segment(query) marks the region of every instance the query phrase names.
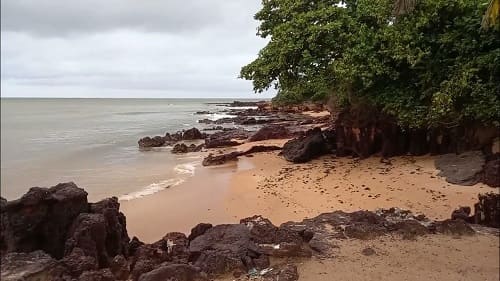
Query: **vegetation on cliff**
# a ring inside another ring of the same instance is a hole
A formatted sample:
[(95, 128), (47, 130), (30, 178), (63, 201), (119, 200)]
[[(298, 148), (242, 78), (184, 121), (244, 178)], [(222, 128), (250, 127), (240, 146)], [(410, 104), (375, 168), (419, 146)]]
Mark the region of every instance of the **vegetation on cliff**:
[(340, 106), (363, 103), (374, 105), (397, 118), (401, 125), (412, 127), (436, 127), (477, 121), (498, 126), (500, 102), (500, 33), (498, 28), (481, 28), (483, 16), (490, 5), (487, 1), (465, 0), (456, 1), (436, 0), (396, 1), (392, 0), (373, 1), (369, 0), (320, 0), (316, 1), (298, 0), (262, 0), (262, 8), (254, 17), (261, 22), (257, 35), (270, 40), (259, 53), (258, 58), (241, 69), (241, 78), (252, 80), (256, 93), (273, 87), (279, 90), (274, 102), (281, 103), (294, 103), (308, 100), (319, 101), (333, 100)]

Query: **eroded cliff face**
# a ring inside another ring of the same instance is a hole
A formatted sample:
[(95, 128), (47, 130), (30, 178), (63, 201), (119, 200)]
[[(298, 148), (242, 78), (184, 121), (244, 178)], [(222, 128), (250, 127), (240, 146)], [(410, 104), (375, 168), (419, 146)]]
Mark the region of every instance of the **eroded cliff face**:
[(452, 213), (452, 220), (432, 221), (421, 215), (417, 216), (408, 211), (395, 208), (373, 212), (361, 211), (349, 213), (338, 211), (327, 213), (299, 222), (289, 222), (277, 227), (261, 215), (243, 219), (237, 224), (213, 225), (204, 223), (194, 226), (189, 236), (176, 232), (167, 233), (163, 238), (153, 244), (145, 244), (135, 237), (131, 240), (127, 233), (125, 216), (118, 210), (120, 206), (115, 196), (95, 203), (87, 203), (87, 193), (72, 183), (63, 183), (50, 188), (33, 188), (20, 199), (12, 201), (1, 200), (2, 230), (0, 238), (2, 247), (1, 280), (198, 280), (207, 280), (221, 274), (232, 272), (236, 276), (259, 273), (261, 280), (296, 280), (300, 277), (294, 264), (284, 264), (272, 271), (266, 270), (270, 265), (270, 258), (318, 257), (329, 257), (337, 239), (370, 239), (387, 234), (400, 235), (405, 239), (412, 239), (417, 236), (427, 234), (473, 235), (475, 231), (466, 222), (471, 222), (498, 227), (500, 200), (499, 194), (481, 195), (472, 215), (470, 208), (461, 208)]

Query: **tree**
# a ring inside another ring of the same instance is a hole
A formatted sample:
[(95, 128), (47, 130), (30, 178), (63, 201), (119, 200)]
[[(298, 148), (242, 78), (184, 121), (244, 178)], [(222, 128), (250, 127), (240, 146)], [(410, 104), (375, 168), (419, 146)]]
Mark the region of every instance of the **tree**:
[(481, 18), (486, 7), (474, 0), (448, 1), (444, 0), (392, 1), (348, 0), (344, 1), (324, 0), (264, 0), (262, 9), (254, 17), (261, 22), (257, 35), (270, 39), (268, 45), (261, 50), (257, 59), (242, 68), (241, 77), (252, 81), (256, 92), (272, 87), (278, 88), (277, 102), (297, 102), (314, 99), (321, 100), (334, 96), (340, 105), (346, 106), (360, 100), (373, 105), (396, 117), (402, 125), (414, 127), (439, 126), (443, 124), (476, 121), (494, 123), (500, 120), (500, 60), (500, 36), (496, 30), (481, 30)]

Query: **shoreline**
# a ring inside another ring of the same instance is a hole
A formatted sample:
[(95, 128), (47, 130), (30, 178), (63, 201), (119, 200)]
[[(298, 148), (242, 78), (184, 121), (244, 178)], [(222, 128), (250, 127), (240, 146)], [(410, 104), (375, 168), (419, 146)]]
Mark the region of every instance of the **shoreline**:
[[(397, 207), (425, 215), (434, 220), (448, 219), (453, 211), (460, 206), (473, 206), (479, 193), (493, 192), (498, 194), (498, 189), (479, 183), (472, 186), (461, 186), (448, 183), (444, 178), (437, 176), (438, 171), (434, 166), (434, 156), (405, 156), (391, 158), (391, 164), (382, 163), (378, 157), (371, 157), (363, 160), (347, 157), (338, 157), (327, 155), (303, 164), (289, 163), (275, 152), (260, 152), (248, 157), (240, 157), (238, 161), (231, 161), (221, 166), (206, 167), (199, 165), (194, 175), (181, 184), (144, 197), (126, 201), (120, 201), (122, 213), (126, 214), (130, 237), (135, 236), (146, 242), (155, 242), (166, 233), (174, 231), (188, 233), (194, 225), (201, 222), (214, 224), (231, 223), (238, 223), (240, 219), (258, 214), (270, 219), (276, 225), (290, 221), (298, 221), (336, 210), (340, 210), (348, 212), (360, 210), (374, 211), (379, 208)], [(242, 151), (253, 145), (283, 145), (287, 139), (248, 142), (235, 147), (222, 149), (222, 151), (235, 150)]]

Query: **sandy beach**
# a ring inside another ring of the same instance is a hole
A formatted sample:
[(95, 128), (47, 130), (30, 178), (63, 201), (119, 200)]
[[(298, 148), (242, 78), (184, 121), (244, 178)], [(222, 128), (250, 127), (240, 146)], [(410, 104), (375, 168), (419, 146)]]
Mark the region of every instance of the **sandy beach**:
[[(326, 259), (314, 258), (295, 261), (299, 274), (299, 280), (312, 281), (321, 281), (342, 280), (346, 281), (371, 280), (378, 280), (397, 281), (401, 280), (414, 281), (422, 280), (437, 281), (467, 281), (471, 280), (494, 281), (499, 280), (499, 261), (498, 250), (499, 244), (498, 237), (489, 235), (482, 235), (459, 237), (441, 236), (427, 236), (421, 237), (416, 240), (403, 240), (398, 237), (387, 236), (368, 241), (350, 239), (337, 241), (338, 246), (334, 251), (334, 257)], [(365, 256), (362, 252), (366, 247), (374, 250), (373, 255)], [(225, 281), (236, 280), (231, 275), (216, 280)], [(288, 262), (285, 260), (272, 260), (275, 265)]]
[[(424, 214), (431, 219), (443, 220), (449, 218), (452, 211), (459, 206), (473, 206), (479, 193), (499, 191), (481, 183), (471, 186), (462, 186), (447, 183), (444, 178), (437, 176), (438, 172), (434, 166), (434, 156), (410, 157), (396, 157), (387, 162), (381, 162), (379, 156), (361, 160), (353, 158), (328, 155), (304, 164), (293, 164), (286, 161), (276, 152), (255, 153), (250, 157), (243, 157), (222, 166), (212, 167), (198, 166), (194, 176), (182, 184), (143, 198), (120, 202), (122, 209), (127, 218), (128, 231), (131, 236), (136, 236), (146, 242), (153, 242), (161, 238), (165, 233), (175, 231), (187, 233), (198, 223), (203, 222), (215, 224), (226, 223), (237, 223), (242, 218), (258, 214), (268, 218), (276, 225), (289, 221), (297, 221), (323, 213), (337, 210), (350, 211), (397, 207), (410, 210), (415, 213)], [(287, 140), (268, 140), (251, 143), (246, 143), (231, 149), (245, 150), (254, 145), (283, 145)]]

